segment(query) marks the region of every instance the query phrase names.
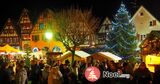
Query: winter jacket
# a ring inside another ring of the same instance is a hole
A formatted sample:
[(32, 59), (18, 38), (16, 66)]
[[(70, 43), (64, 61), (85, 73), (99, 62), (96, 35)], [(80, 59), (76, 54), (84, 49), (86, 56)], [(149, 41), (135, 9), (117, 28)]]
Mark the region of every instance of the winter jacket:
[(23, 69), (20, 69), (16, 75), (16, 84), (26, 84), (27, 82), (28, 77), (27, 76), (27, 70), (26, 72), (25, 68), (21, 68)]

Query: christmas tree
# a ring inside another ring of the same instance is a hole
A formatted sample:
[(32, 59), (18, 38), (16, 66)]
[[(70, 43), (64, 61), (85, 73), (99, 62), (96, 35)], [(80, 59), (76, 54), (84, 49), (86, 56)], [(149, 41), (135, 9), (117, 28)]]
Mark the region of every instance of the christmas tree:
[(120, 6), (120, 7), (117, 12), (117, 13), (114, 18), (114, 21), (112, 21), (112, 29), (108, 34), (107, 49), (111, 52), (123, 58), (127, 58), (132, 57), (136, 50), (137, 46), (136, 34), (134, 26), (132, 22), (130, 21), (131, 17), (124, 4), (122, 2)]
[(96, 79), (97, 80), (98, 79), (94, 71), (92, 70), (89, 74), (88, 79), (95, 80)]

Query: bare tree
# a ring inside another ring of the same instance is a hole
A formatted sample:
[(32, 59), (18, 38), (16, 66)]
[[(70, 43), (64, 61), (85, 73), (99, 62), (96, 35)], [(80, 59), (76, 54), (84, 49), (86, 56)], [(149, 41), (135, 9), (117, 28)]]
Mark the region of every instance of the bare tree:
[(93, 41), (93, 37), (97, 28), (98, 28), (99, 22), (100, 22), (98, 18), (97, 18), (92, 15), (92, 11), (90, 10), (85, 10), (83, 11), (79, 9), (77, 9), (71, 8), (67, 10), (63, 10), (57, 13), (56, 15), (56, 19), (59, 26), (59, 32), (57, 36), (58, 36), (58, 40), (61, 41), (66, 48), (67, 50), (71, 51), (72, 55), (72, 65), (74, 61), (74, 59), (75, 51), (77, 47), (83, 44), (84, 42), (89, 41)]

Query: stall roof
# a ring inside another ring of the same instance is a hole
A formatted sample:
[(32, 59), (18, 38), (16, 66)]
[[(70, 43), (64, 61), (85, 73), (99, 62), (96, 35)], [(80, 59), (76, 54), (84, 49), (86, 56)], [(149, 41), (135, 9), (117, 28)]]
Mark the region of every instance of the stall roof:
[[(83, 58), (85, 58), (91, 55), (83, 51), (75, 51), (75, 55), (79, 56)], [(72, 54), (70, 53), (72, 52), (68, 51), (66, 52), (61, 56), (64, 56), (68, 54)]]
[(123, 59), (109, 52), (98, 52), (98, 53), (108, 57), (114, 60), (121, 60)]

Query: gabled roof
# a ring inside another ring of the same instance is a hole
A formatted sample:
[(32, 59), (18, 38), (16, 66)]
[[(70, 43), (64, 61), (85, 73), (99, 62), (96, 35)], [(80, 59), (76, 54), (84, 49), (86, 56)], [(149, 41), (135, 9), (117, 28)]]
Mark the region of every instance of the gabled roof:
[(6, 26), (9, 25), (13, 26), (14, 29), (14, 25), (11, 19), (12, 18), (8, 18), (4, 25), (3, 29), (5, 29)]
[(141, 10), (143, 10), (151, 17), (158, 21), (160, 21), (156, 18), (155, 17), (155, 16), (150, 13), (142, 4), (140, 7), (133, 16), (132, 15), (131, 21), (138, 15)]
[(111, 22), (109, 18), (107, 16), (103, 21), (98, 31), (98, 33), (104, 33), (102, 32), (106, 31), (106, 26), (111, 24)]
[(18, 35), (16, 28), (16, 27), (13, 20), (10, 18), (8, 18), (4, 25), (2, 30), (0, 34), (2, 34), (3, 31), (7, 31), (5, 29), (7, 25), (11, 25), (13, 28), (13, 29), (16, 33)]
[(18, 21), (18, 25), (19, 24), (21, 20), (23, 17), (23, 16), (27, 15), (27, 16), (30, 20), (30, 16), (28, 14), (29, 11), (25, 8), (24, 8), (21, 13), (20, 17)]
[[(40, 21), (40, 18), (43, 18), (42, 24), (43, 22), (46, 26), (46, 21), (48, 21), (48, 17), (49, 19), (53, 18), (53, 16), (54, 12), (50, 9), (48, 8), (46, 9), (45, 9), (40, 13), (37, 15), (35, 21), (34, 19), (33, 27), (31, 32), (32, 34), (33, 30), (39, 31), (39, 29), (35, 29), (36, 27), (34, 26), (39, 25)], [(44, 28), (43, 30), (45, 30)], [(50, 16), (51, 17), (49, 17), (49, 16)]]

